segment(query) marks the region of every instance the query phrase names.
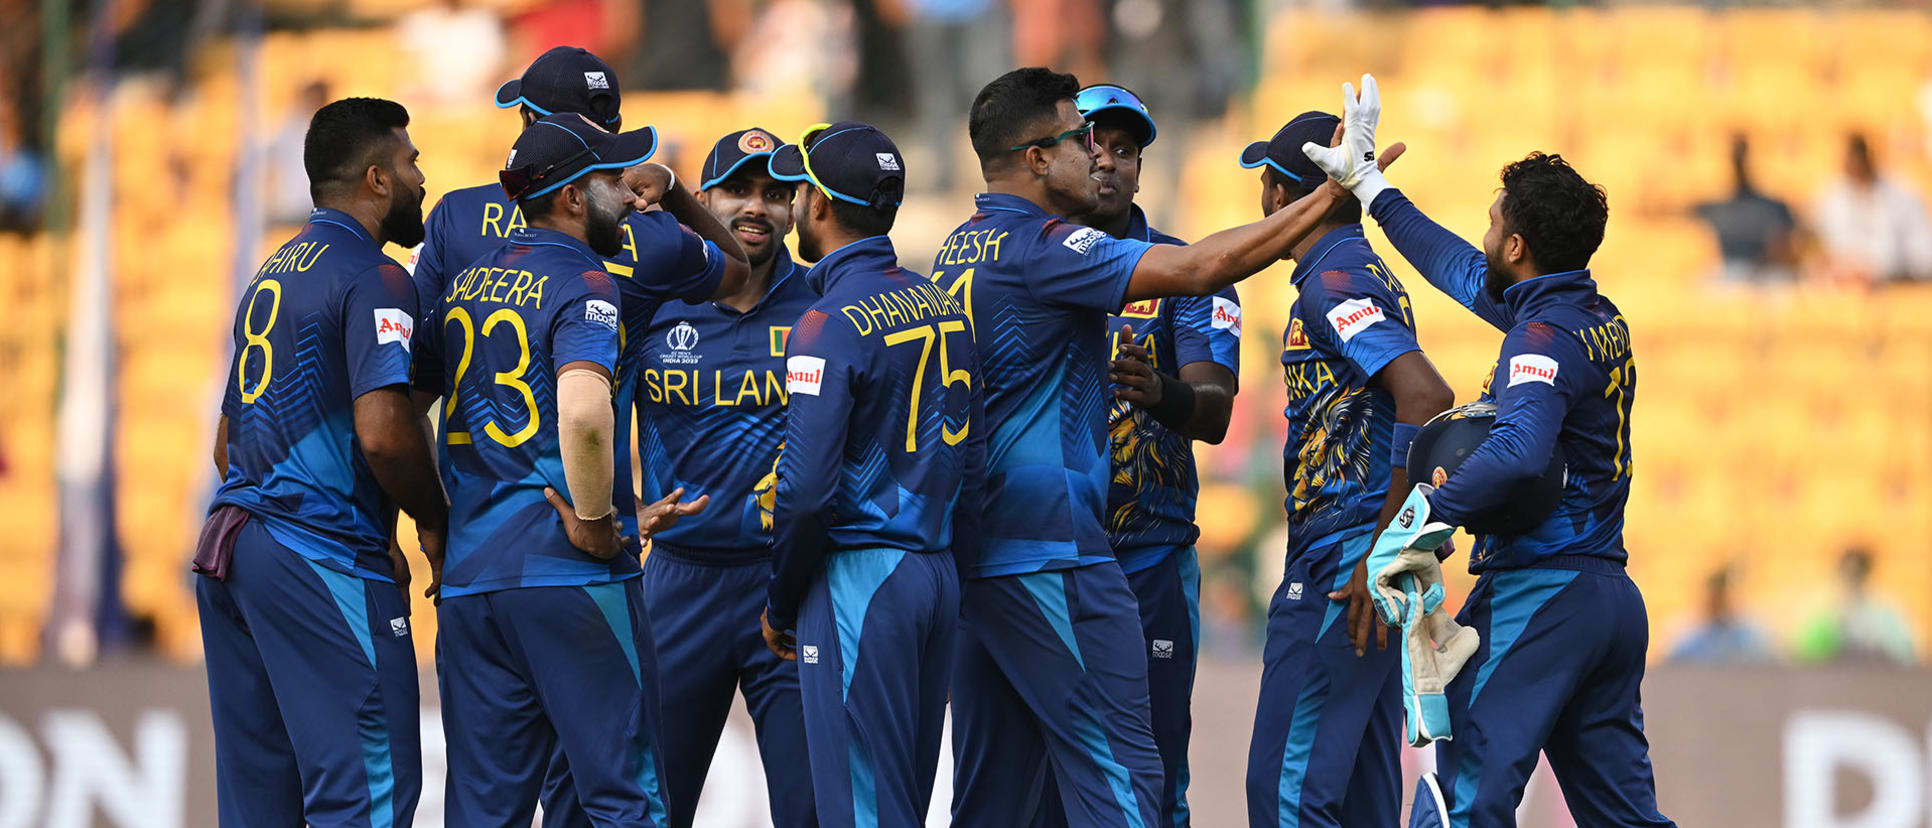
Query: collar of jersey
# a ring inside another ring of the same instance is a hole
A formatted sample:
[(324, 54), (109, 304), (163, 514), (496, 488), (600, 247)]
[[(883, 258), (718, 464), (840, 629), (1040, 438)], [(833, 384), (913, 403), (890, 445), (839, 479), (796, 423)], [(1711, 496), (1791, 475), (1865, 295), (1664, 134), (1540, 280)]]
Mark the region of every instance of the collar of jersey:
[(1053, 215), (1030, 200), (1016, 195), (1001, 193), (980, 193), (975, 196), (976, 208), (984, 212), (1013, 212), (1031, 216), (1047, 217)]
[(1319, 267), (1324, 259), (1336, 249), (1351, 241), (1356, 241), (1366, 244), (1363, 227), (1360, 223), (1345, 225), (1335, 229), (1323, 236), (1298, 263), (1291, 277), (1291, 284), (1298, 284), (1310, 274), (1320, 272)]
[(309, 223), (330, 224), (345, 228), (363, 240), (373, 242), (373, 238), (359, 222), (344, 212), (330, 208), (315, 208), (309, 216)]
[(764, 294), (748, 310), (740, 311), (722, 302), (716, 301), (712, 303), (719, 311), (736, 316), (749, 316), (757, 312), (800, 268), (792, 258), (787, 247), (781, 243), (777, 249), (773, 262), (773, 270), (774, 278)]
[(1535, 305), (1539, 305), (1552, 298), (1579, 292), (1594, 292), (1595, 285), (1588, 269), (1584, 269), (1541, 275), (1509, 286), (1503, 293), (1504, 305), (1519, 313)]
[(867, 259), (876, 257), (886, 259), (888, 268), (897, 268), (897, 256), (888, 236), (878, 235), (851, 242), (822, 257), (809, 272), (809, 279), (815, 289), (822, 295), (827, 294), (844, 271), (849, 271)]
[(1153, 243), (1153, 231), (1143, 209), (1137, 204), (1131, 204), (1129, 221), (1126, 238)]
[(510, 231), (508, 241), (512, 243), (527, 246), (548, 246), (559, 247), (574, 251), (589, 259), (600, 269), (605, 265), (603, 259), (590, 248), (588, 243), (562, 232), (545, 228), (528, 226)]

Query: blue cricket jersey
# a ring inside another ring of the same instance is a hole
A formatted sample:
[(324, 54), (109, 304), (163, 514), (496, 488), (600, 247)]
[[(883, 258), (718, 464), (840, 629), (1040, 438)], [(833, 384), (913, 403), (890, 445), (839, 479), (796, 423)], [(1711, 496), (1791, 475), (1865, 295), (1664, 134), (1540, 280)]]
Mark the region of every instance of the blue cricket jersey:
[[(1199, 488), (1192, 440), (1168, 428), (1146, 411), (1119, 400), (1113, 401), (1109, 421), (1112, 469), (1108, 505), (1108, 538), (1123, 570), (1130, 573), (1157, 565), (1174, 550), (1193, 545), (1200, 533), (1194, 519)], [(1214, 362), (1238, 376), (1242, 309), (1233, 286), (1209, 297), (1171, 297), (1130, 303), (1110, 318), (1108, 327), (1113, 356), (1118, 356), (1122, 324), (1132, 325), (1137, 343), (1150, 351), (1154, 370), (1178, 377), (1180, 367), (1195, 362)], [(1143, 210), (1133, 205), (1127, 237), (1156, 244), (1185, 245), (1184, 241), (1149, 227)]]
[(674, 547), (680, 555), (715, 563), (741, 563), (769, 556), (770, 536), (755, 489), (774, 467), (783, 435), (788, 400), (784, 370), (786, 339), (795, 322), (819, 297), (808, 280), (808, 268), (795, 263), (782, 244), (773, 262), (772, 282), (766, 294), (747, 312), (717, 302), (663, 307), (640, 340), (643, 353), (637, 387), (638, 444), (643, 472), (642, 501), (649, 504), (683, 486), (686, 501), (708, 494), (711, 499), (707, 509), (654, 536), (653, 542)]
[(1419, 350), (1408, 294), (1365, 240), (1361, 224), (1351, 224), (1326, 233), (1299, 261), (1291, 278), (1298, 291), (1284, 335), (1282, 357), (1287, 398), (1284, 414), (1288, 424), (1284, 455), (1289, 560), (1308, 550), (1374, 527), (1386, 498), (1391, 471), (1390, 451), (1395, 415), (1393, 395), (1371, 381), (1384, 366), (1407, 352)]
[(570, 497), (559, 450), (555, 372), (573, 361), (590, 361), (616, 373), (619, 349), (620, 295), (602, 260), (584, 242), (558, 231), (525, 227), (511, 232), (507, 243), (452, 275), (439, 307), (444, 406), (442, 474), (451, 502), (450, 532), (442, 581), (444, 598), (512, 588), (601, 584), (638, 575), (636, 550), (602, 562), (571, 546), (556, 512), (543, 495), (546, 486)]
[(232, 330), (235, 351), (220, 409), (228, 421), (226, 475), (210, 506), (234, 505), (260, 519), (276, 540), (322, 566), (372, 580), (393, 581), (394, 571), (387, 551), (395, 509), (382, 492), (362, 455), (353, 422), (353, 401), (367, 391), (409, 383), (412, 341), (419, 313), (416, 295), (407, 274), (354, 218), (336, 210), (318, 208), (301, 231), (266, 260), (242, 294)]
[[(716, 245), (701, 238), (663, 210), (629, 214), (623, 228), (623, 248), (616, 256), (598, 261), (614, 277), (621, 298), (620, 355), (613, 391), (618, 405), (616, 459), (613, 501), (625, 534), (635, 534), (637, 509), (632, 482), (630, 441), (636, 370), (642, 359), (643, 338), (634, 334), (645, 330), (659, 307), (673, 299), (699, 304), (715, 295), (725, 269), (725, 257)], [(452, 191), (441, 198), (426, 220), (426, 239), (415, 255), (413, 276), (426, 305), (447, 292), (447, 282), (455, 272), (503, 245), (510, 234), (527, 226), (517, 205), (508, 200), (499, 185), (491, 184)], [(444, 385), (439, 366), (431, 365), (418, 367), (417, 387), (436, 391)], [(424, 319), (426, 330), (440, 330), (440, 321), (433, 318)]]
[(978, 361), (965, 310), (929, 279), (901, 268), (889, 238), (876, 236), (848, 244), (819, 261), (810, 272), (810, 282), (823, 296), (800, 317), (789, 338), (786, 362), (790, 401), (783, 449), (778, 460), (773, 540), (774, 573), (769, 592), (770, 622), (779, 629), (791, 626), (799, 604), (830, 550), (890, 548), (919, 553), (953, 552), (968, 567), (977, 547), (987, 436), (983, 423)]
[(1636, 378), (1628, 324), (1614, 303), (1599, 294), (1588, 270), (1549, 274), (1509, 286), (1499, 302), (1485, 292), (1486, 258), (1482, 252), (1425, 217), (1400, 191), (1391, 189), (1376, 198), (1370, 210), (1394, 245), (1433, 285), (1506, 333), (1498, 360), (1482, 396), (1499, 407), (1490, 435), (1431, 498), (1432, 517), (1455, 525), (1491, 507), (1507, 482), (1540, 476), (1557, 444), (1562, 446), (1568, 467), (1559, 507), (1538, 527), (1521, 535), (1478, 536), (1468, 564), (1471, 572), (1529, 566), (1557, 556), (1584, 555), (1626, 562), (1622, 531), (1631, 475), (1630, 417), (1634, 401)]
[(951, 233), (935, 259), (933, 278), (967, 310), (982, 368), (989, 430), (987, 496), (989, 517), (979, 561), (965, 574), (981, 578), (1079, 567), (1113, 560), (1105, 520), (1109, 475), (1107, 414), (1113, 401), (1108, 380), (1108, 316), (1121, 310), (1133, 270), (1151, 243), (1111, 236), (1052, 215), (1022, 197), (1004, 194), (979, 194), (974, 215)]

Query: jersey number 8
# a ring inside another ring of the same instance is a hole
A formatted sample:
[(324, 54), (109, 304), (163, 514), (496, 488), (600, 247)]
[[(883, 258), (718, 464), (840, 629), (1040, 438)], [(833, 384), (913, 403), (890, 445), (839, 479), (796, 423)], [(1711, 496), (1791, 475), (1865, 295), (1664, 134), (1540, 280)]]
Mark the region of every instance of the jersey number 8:
[[(238, 388), (243, 404), (251, 404), (261, 397), (269, 385), (273, 374), (273, 352), (272, 343), (267, 337), (278, 317), (282, 291), (279, 281), (272, 279), (267, 279), (258, 283), (250, 299), (242, 323), (245, 342), (239, 355), (236, 374)], [(261, 349), (263, 370), (258, 381), (252, 389), (248, 387), (245, 375), (249, 352), (257, 348)], [(256, 304), (264, 291), (272, 293), (272, 301), (268, 313), (268, 319), (258, 334), (252, 327)]]

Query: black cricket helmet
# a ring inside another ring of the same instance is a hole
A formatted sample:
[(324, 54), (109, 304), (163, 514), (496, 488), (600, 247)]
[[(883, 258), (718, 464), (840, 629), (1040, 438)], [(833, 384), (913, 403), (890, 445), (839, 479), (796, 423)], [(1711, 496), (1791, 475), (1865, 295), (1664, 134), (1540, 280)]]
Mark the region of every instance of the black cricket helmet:
[[(1408, 475), (1412, 483), (1427, 482), (1441, 487), (1487, 437), (1496, 420), (1497, 406), (1489, 402), (1472, 402), (1448, 410), (1431, 419), (1413, 439), (1408, 456)], [(1475, 535), (1516, 535), (1532, 530), (1550, 515), (1560, 503), (1567, 475), (1563, 446), (1559, 443), (1554, 446), (1548, 466), (1539, 477), (1517, 481), (1499, 506), (1470, 517), (1462, 527)]]

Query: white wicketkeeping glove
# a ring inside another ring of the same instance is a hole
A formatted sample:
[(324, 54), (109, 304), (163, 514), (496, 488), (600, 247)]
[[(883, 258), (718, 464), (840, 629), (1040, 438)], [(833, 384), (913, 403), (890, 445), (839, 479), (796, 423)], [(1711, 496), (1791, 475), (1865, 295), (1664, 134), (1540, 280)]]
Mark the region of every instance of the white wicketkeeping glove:
[(1390, 186), (1376, 163), (1375, 135), (1381, 109), (1378, 86), (1372, 75), (1364, 74), (1359, 99), (1353, 86), (1345, 82), (1343, 86), (1344, 98), (1342, 119), (1344, 131), (1340, 146), (1328, 147), (1309, 142), (1303, 145), (1302, 151), (1340, 185), (1354, 194), (1365, 209), (1373, 203), (1374, 197)]

